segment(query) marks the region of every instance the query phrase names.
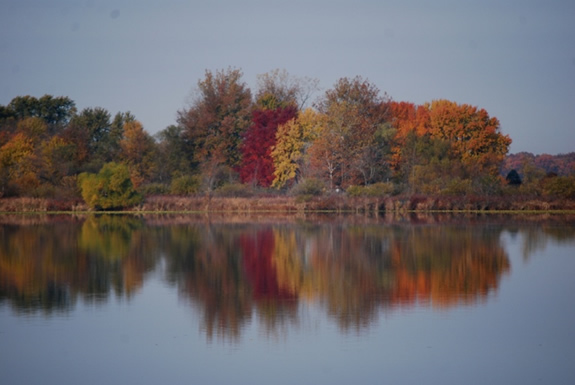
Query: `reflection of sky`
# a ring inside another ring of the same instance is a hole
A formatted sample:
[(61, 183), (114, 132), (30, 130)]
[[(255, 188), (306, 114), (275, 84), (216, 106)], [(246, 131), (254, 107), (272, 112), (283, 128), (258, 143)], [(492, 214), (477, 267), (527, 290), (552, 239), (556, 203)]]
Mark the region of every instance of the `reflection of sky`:
[(330, 88), (339, 77), (360, 75), (369, 79), (395, 99), (422, 103), (441, 98), (479, 106), (500, 119), (503, 131), (513, 138), (512, 152), (558, 153), (573, 151), (573, 123), (571, 112), (575, 103), (575, 3), (563, 0), (537, 1), (381, 1), (370, 0), (348, 1), (309, 0), (281, 1), (200, 1), (100, 0), (70, 1), (8, 0), (0, 3), (0, 77), (0, 104), (6, 104), (17, 95), (65, 95), (75, 100), (79, 108), (101, 106), (112, 112), (131, 110), (148, 131), (154, 133), (175, 122), (176, 111), (184, 107), (191, 89), (203, 77), (205, 69), (241, 68), (250, 87), (255, 88), (257, 75), (280, 67), (295, 75), (318, 78), (324, 88)]
[(572, 327), (575, 323), (575, 311), (571, 294), (575, 292), (575, 263), (573, 243), (558, 243), (550, 237), (545, 247), (532, 253), (526, 262), (522, 253), (522, 238), (526, 233), (520, 231), (514, 238), (503, 232), (502, 241), (511, 261), (511, 274), (503, 277), (496, 295), (474, 306), (455, 307), (438, 310), (428, 306), (396, 311), (381, 310), (375, 322), (366, 329), (343, 332), (318, 303), (302, 302), (298, 309), (300, 321), (279, 338), (271, 338), (263, 332), (257, 316), (245, 325), (240, 339), (232, 343), (216, 339), (209, 343), (202, 331), (198, 312), (179, 297), (177, 288), (166, 285), (161, 274), (150, 274), (141, 291), (129, 300), (112, 296), (106, 304), (96, 306), (79, 301), (75, 309), (66, 316), (13, 317), (7, 305), (0, 306), (0, 369), (2, 383), (85, 383), (90, 382), (115, 384), (202, 383), (224, 384), (363, 383), (428, 383), (435, 384), (538, 383), (561, 384), (574, 382), (575, 336)]

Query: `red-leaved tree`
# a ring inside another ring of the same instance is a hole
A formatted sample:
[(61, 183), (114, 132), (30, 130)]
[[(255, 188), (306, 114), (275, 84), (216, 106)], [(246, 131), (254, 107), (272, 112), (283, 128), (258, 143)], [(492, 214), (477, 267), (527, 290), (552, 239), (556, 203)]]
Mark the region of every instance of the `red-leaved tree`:
[(297, 108), (291, 104), (285, 107), (279, 107), (275, 109), (264, 109), (262, 108), (254, 110), (252, 114), (252, 123), (245, 134), (242, 146), (242, 162), (239, 171), (242, 183), (253, 183), (263, 187), (269, 187), (274, 179), (274, 164), (271, 155), (272, 150), (276, 143), (276, 134), (278, 126), (285, 123), (297, 115)]

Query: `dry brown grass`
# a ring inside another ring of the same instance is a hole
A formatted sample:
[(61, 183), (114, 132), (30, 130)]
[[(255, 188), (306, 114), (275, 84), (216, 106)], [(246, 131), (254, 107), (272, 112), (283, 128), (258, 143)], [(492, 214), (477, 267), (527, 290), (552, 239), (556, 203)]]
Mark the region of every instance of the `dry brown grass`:
[[(363, 197), (347, 197), (343, 195), (330, 195), (332, 196), (306, 197), (275, 196), (269, 197), (212, 197), (194, 196), (188, 197), (166, 196), (153, 196), (146, 198), (142, 204), (125, 210), (129, 212), (152, 213), (217, 213), (240, 214), (277, 213), (298, 214), (316, 212), (367, 214), (378, 216), (388, 212), (404, 213), (409, 212), (460, 211), (474, 212), (511, 211), (525, 212), (532, 211), (575, 211), (575, 200), (556, 200), (528, 197), (489, 197), (459, 196), (455, 197), (415, 195), (411, 196)], [(80, 212), (91, 211), (82, 201), (32, 198), (2, 198), (0, 202), (0, 212), (8, 213), (25, 212)]]

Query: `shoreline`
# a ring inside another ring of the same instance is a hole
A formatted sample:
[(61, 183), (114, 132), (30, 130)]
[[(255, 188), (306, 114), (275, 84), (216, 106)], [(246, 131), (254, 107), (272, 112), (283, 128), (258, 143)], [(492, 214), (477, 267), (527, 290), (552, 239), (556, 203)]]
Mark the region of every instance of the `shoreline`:
[(146, 198), (142, 204), (124, 209), (103, 211), (92, 210), (80, 200), (66, 200), (31, 198), (0, 198), (0, 214), (31, 213), (54, 214), (225, 214), (273, 214), (294, 215), (317, 214), (366, 214), (378, 216), (391, 213), (406, 214), (428, 213), (446, 214), (464, 214), (468, 213), (485, 214), (491, 213), (498, 214), (575, 214), (575, 201), (551, 199), (538, 197), (494, 196), (481, 197), (473, 196), (426, 196), (418, 195), (408, 196), (352, 197), (329, 195), (331, 196), (305, 197), (267, 196), (234, 198), (230, 197), (182, 196), (151, 196)]

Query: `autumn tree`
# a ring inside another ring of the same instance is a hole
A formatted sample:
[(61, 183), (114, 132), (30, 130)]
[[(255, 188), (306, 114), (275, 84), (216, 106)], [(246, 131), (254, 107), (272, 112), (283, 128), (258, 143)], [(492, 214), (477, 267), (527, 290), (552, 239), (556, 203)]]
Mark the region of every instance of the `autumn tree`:
[(276, 133), (279, 126), (294, 118), (297, 113), (296, 107), (292, 105), (284, 107), (278, 107), (274, 109), (260, 108), (253, 111), (252, 124), (247, 131), (244, 138), (242, 146), (242, 164), (240, 168), (240, 175), (242, 183), (253, 183), (265, 187), (269, 187), (274, 179), (274, 164), (271, 153), (276, 143)]
[(192, 145), (194, 160), (205, 177), (208, 192), (214, 188), (217, 174), (225, 167), (232, 169), (240, 165), (241, 153), (240, 147), (243, 135), (251, 120), (251, 91), (242, 80), (242, 71), (235, 69), (229, 69), (215, 72), (206, 71), (204, 79), (199, 81), (196, 97), (189, 108), (179, 111), (178, 116), (178, 123), (185, 129), (185, 134)]
[(68, 195), (75, 195), (75, 176), (73, 172), (74, 168), (74, 156), (75, 150), (74, 145), (63, 138), (59, 136), (54, 136), (45, 141), (41, 145), (41, 163), (42, 167), (40, 173), (40, 177), (49, 187), (54, 189), (53, 194), (62, 197)]
[(391, 150), (392, 154), (391, 161), (391, 165), (394, 170), (398, 171), (402, 164), (406, 163), (404, 158), (409, 158), (413, 154), (409, 154), (404, 151), (406, 143), (413, 138), (411, 135), (415, 135), (421, 137), (429, 132), (429, 119), (428, 110), (422, 106), (418, 106), (413, 103), (407, 102), (400, 102), (390, 101), (389, 108), (391, 119), (391, 123), (395, 130), (395, 134)]
[(372, 183), (386, 173), (389, 168), (387, 159), (390, 148), (390, 136), (388, 121), (388, 95), (381, 96), (377, 87), (360, 77), (351, 79), (343, 78), (338, 81), (333, 89), (328, 90), (318, 106), (319, 112), (326, 116), (326, 125), (310, 148), (311, 160), (318, 172), (328, 175), (331, 185), (339, 185), (343, 187), (352, 184), (365, 184)]
[(4, 145), (0, 149), (0, 196), (18, 195), (28, 193), (37, 188), (40, 183), (38, 176), (38, 172), (39, 164), (33, 139), (22, 133), (17, 133)]
[(315, 139), (323, 124), (323, 115), (316, 112), (312, 108), (308, 108), (298, 115), (299, 116), (279, 125), (276, 135), (276, 143), (272, 150), (271, 154), (274, 165), (274, 179), (271, 186), (281, 188), (291, 181), (297, 182), (304, 173), (308, 162), (307, 157), (307, 149), (310, 143)]
[(136, 120), (127, 122), (123, 126), (123, 137), (120, 142), (121, 149), (120, 158), (129, 167), (132, 183), (136, 189), (143, 183), (150, 180), (154, 172), (155, 163), (154, 160), (156, 153), (156, 146), (154, 140), (148, 133), (144, 131), (142, 124)]
[(313, 175), (325, 180), (328, 180), (330, 189), (342, 184), (347, 163), (345, 138), (349, 135), (349, 131), (340, 119), (334, 119), (333, 108), (331, 115), (325, 115), (325, 124), (318, 127), (317, 136), (310, 146), (308, 151), (310, 158), (310, 166)]
[(111, 161), (116, 159), (120, 156), (121, 148), (121, 142), (124, 137), (125, 129), (125, 124), (131, 123), (137, 120), (131, 112), (127, 111), (128, 112), (117, 112), (110, 124), (110, 128), (108, 134), (104, 138), (104, 144), (107, 148), (108, 152), (107, 160)]
[(429, 112), (429, 131), (432, 137), (449, 141), (454, 156), (462, 161), (467, 168), (469, 176), (483, 174), (498, 175), (500, 167), (508, 151), (511, 140), (508, 136), (501, 133), (498, 118), (490, 117), (486, 110), (465, 104), (459, 104), (445, 100), (437, 100), (425, 105)]
[(258, 90), (255, 96), (258, 103), (266, 108), (272, 109), (294, 104), (299, 110), (303, 108), (309, 100), (312, 94), (318, 90), (319, 80), (306, 77), (298, 77), (290, 75), (286, 70), (275, 69), (275, 70), (257, 76), (257, 82)]

